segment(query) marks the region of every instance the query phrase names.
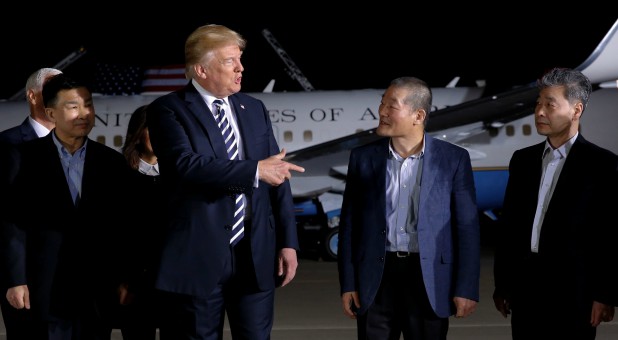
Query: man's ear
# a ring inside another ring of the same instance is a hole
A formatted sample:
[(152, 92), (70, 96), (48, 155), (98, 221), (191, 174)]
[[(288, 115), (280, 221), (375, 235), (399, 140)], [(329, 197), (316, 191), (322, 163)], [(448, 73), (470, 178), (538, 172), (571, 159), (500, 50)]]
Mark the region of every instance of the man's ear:
[(579, 102), (574, 105), (574, 113), (573, 120), (577, 119), (578, 120), (579, 120), (582, 114), (584, 109), (584, 104), (581, 102)]
[(207, 78), (206, 72), (206, 68), (201, 64), (199, 63), (197, 63), (193, 65), (194, 73), (201, 78)]
[(417, 110), (417, 115), (416, 119), (419, 123), (423, 124), (426, 118), (426, 114), (427, 114), (425, 110), (420, 108), (418, 109)]
[(55, 113), (53, 109), (54, 108), (47, 108), (46, 106), (45, 111), (46, 116), (51, 120), (51, 121), (56, 122), (55, 119)]
[(26, 95), (27, 100), (31, 103), (34, 104), (36, 103), (36, 96), (33, 90), (31, 89), (29, 90), (27, 90)]

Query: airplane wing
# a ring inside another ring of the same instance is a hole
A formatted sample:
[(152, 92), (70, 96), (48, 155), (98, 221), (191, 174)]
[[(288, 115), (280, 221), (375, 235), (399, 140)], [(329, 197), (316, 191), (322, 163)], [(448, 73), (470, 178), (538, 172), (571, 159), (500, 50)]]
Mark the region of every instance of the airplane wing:
[(539, 91), (533, 83), (501, 93), (465, 102), (460, 104), (435, 111), (429, 114), (426, 129), (427, 133), (447, 141), (455, 143), (485, 131), (489, 128), (498, 128), (510, 122), (533, 113)]
[(538, 95), (538, 90), (533, 83), (528, 85), (515, 88), (511, 90), (498, 94), (469, 101), (432, 112), (428, 116), (426, 131), (430, 133), (476, 122), (481, 121), (486, 124), (499, 123), (503, 124), (530, 114), (530, 109), (534, 110), (534, 106)]
[(355, 147), (369, 143), (381, 137), (376, 135), (374, 128), (319, 144), (292, 152), (287, 154), (285, 160), (305, 168), (305, 173), (295, 173), (290, 180), (293, 197), (313, 197), (328, 191), (342, 192), (345, 185), (345, 177), (349, 158), (350, 150)]
[[(509, 122), (533, 113), (538, 92), (537, 88), (530, 84), (494, 96), (473, 100), (431, 112), (426, 127), (427, 133), (450, 142), (455, 143), (485, 131), (489, 128), (499, 127)], [(374, 128), (306, 148), (297, 150), (286, 155), (286, 160), (305, 168), (305, 173), (294, 174), (290, 182), (294, 197), (312, 197), (328, 191), (340, 192), (344, 188), (350, 151), (352, 148), (366, 144), (381, 138)]]

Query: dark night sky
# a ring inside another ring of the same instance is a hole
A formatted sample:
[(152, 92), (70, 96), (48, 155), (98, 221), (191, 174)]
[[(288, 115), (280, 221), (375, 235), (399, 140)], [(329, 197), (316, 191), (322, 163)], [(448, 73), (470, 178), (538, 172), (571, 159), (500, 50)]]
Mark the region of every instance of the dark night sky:
[[(379, 9), (351, 8), (336, 11), (322, 4), (282, 6), (271, 9), (228, 4), (218, 15), (207, 14), (218, 12), (197, 2), (182, 10), (161, 8), (139, 12), (129, 12), (118, 7), (93, 9), (73, 8), (60, 13), (43, 10), (27, 17), (21, 12), (6, 14), (0, 25), (2, 56), (6, 76), (0, 84), (0, 98), (8, 98), (22, 89), (29, 74), (40, 67), (53, 66), (72, 52), (84, 46), (87, 53), (64, 72), (89, 78), (95, 63), (132, 65), (144, 67), (183, 63), (184, 40), (193, 29), (207, 23), (223, 24), (241, 33), (249, 42), (244, 54), (243, 92), (260, 92), (272, 77), (276, 79), (275, 91), (301, 91), (302, 87), (284, 72), (284, 64), (260, 33), (264, 29), (268, 29), (315, 88), (321, 90), (385, 88), (391, 79), (405, 75), (416, 76), (427, 81), (431, 86), (445, 86), (454, 76), (461, 76), (461, 85), (472, 85), (476, 79), (486, 79), (488, 93), (497, 92), (535, 80), (545, 70), (554, 66), (577, 67), (589, 56), (616, 20), (615, 11), (598, 5), (583, 9), (557, 10), (534, 8), (509, 8), (509, 4), (501, 3), (502, 8), (449, 8), (454, 14), (442, 14), (436, 8), (405, 10), (400, 6), (381, 4)], [(8, 21), (22, 23), (16, 26)]]

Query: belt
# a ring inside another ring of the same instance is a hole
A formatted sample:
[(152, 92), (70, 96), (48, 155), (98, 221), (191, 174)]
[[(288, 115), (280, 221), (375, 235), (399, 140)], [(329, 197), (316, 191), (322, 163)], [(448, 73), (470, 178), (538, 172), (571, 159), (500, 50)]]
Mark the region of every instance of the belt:
[(395, 252), (387, 252), (387, 254), (392, 254), (392, 255), (397, 257), (398, 258), (406, 258), (411, 256), (415, 254), (415, 253), (410, 252), (406, 251), (397, 251)]

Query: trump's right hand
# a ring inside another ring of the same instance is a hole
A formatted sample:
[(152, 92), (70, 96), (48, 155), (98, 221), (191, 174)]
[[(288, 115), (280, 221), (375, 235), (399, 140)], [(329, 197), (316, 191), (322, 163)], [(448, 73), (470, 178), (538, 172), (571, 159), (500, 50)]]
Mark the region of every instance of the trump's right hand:
[(259, 179), (262, 181), (274, 186), (277, 186), (281, 184), (286, 180), (292, 177), (291, 171), (304, 172), (304, 168), (289, 162), (282, 160), (284, 159), (286, 152), (283, 148), (281, 152), (266, 159), (259, 161), (258, 164)]

